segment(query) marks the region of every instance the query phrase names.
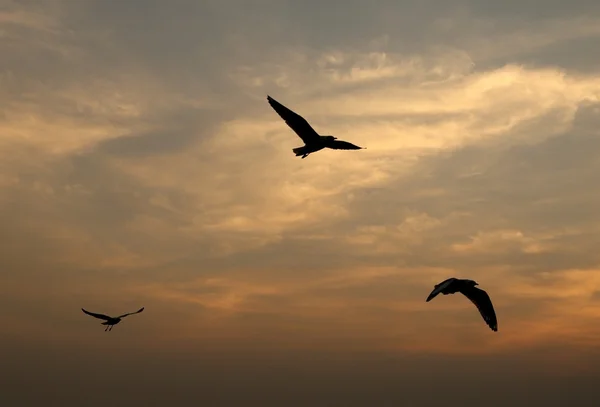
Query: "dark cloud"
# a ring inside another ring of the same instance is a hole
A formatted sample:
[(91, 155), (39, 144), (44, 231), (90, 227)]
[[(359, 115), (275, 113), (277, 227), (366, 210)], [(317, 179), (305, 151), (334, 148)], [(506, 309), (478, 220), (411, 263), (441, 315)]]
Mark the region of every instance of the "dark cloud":
[(532, 20), (551, 18), (563, 18), (571, 16), (593, 15), (600, 12), (600, 8), (597, 3), (591, 0), (577, 0), (567, 4), (558, 0), (550, 0), (544, 3), (542, 8), (539, 3), (534, 0), (519, 1), (515, 0), (506, 1), (501, 4), (490, 0), (486, 1), (477, 1), (467, 0), (463, 3), (476, 14), (483, 15), (494, 19), (505, 18), (517, 18), (525, 20)]
[[(525, 50), (514, 55), (511, 60), (534, 67), (550, 67), (559, 66), (563, 69), (569, 71), (586, 74), (592, 74), (597, 68), (600, 63), (600, 59), (597, 54), (593, 51), (600, 38), (599, 34), (591, 34), (575, 38), (571, 38), (551, 43), (533, 50)], [(507, 60), (503, 57), (499, 58), (490, 58), (483, 67), (498, 66), (502, 66)]]

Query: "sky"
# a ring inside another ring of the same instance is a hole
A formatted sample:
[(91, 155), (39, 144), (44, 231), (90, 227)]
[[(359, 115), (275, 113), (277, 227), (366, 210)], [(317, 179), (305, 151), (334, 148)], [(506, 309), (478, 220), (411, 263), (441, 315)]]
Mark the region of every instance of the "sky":
[[(593, 0), (417, 0), (200, 0), (196, 1), (0, 0), (0, 404), (14, 406), (57, 406), (360, 407), (496, 406), (521, 405), (540, 407), (597, 405), (597, 379), (600, 375), (600, 101), (600, 2)], [(301, 161), (290, 150), (303, 144), (266, 102), (267, 94), (305, 117), (320, 134), (329, 134), (368, 148), (357, 151), (322, 150)], [(449, 277), (472, 278), (491, 296), (498, 318), (498, 333), (489, 330), (473, 305), (459, 294), (424, 302), (435, 284)], [(116, 316), (145, 306), (145, 312), (127, 318), (109, 333), (80, 308)]]

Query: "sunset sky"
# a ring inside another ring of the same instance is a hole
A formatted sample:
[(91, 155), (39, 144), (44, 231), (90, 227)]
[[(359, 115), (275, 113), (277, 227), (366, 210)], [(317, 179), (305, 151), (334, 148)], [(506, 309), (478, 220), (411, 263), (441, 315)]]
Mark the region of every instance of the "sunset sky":
[[(0, 0), (0, 405), (9, 407), (186, 406), (227, 407), (414, 407), (597, 406), (600, 365), (600, 4), (598, 0), (136, 0)], [(301, 160), (291, 150), (304, 144), (266, 102), (267, 94), (306, 118), (320, 134), (329, 134), (367, 148), (359, 151), (323, 150)], [(452, 276), (473, 279), (490, 294), (498, 317), (498, 333), (490, 331), (474, 306), (460, 294), (424, 301), (435, 284)], [(145, 306), (144, 313), (129, 317), (107, 334), (99, 321), (83, 314), (80, 308), (116, 316)]]

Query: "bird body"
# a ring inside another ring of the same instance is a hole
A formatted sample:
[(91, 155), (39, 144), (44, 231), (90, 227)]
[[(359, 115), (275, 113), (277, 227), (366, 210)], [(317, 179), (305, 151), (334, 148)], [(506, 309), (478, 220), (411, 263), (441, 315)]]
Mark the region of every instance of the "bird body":
[(296, 156), (301, 156), (301, 158), (305, 158), (310, 154), (321, 150), (325, 148), (347, 150), (356, 150), (364, 148), (348, 142), (340, 140), (333, 136), (329, 135), (319, 135), (304, 118), (286, 107), (268, 95), (267, 100), (271, 106), (286, 123), (303, 141), (306, 145), (292, 149)]
[(127, 316), (135, 314), (140, 313), (144, 310), (144, 306), (138, 310), (138, 311), (121, 315), (117, 317), (112, 317), (102, 314), (95, 313), (87, 311), (82, 308), (82, 311), (86, 314), (96, 318), (104, 320), (102, 324), (107, 326), (105, 331), (111, 331), (113, 326), (121, 322), (121, 320)]
[(460, 292), (472, 302), (478, 309), (482, 317), (486, 323), (493, 331), (497, 331), (497, 318), (490, 298), (486, 292), (476, 287), (478, 283), (472, 280), (466, 279), (459, 279), (454, 277), (443, 281), (440, 283), (434, 286), (434, 288), (427, 298), (426, 302), (430, 301), (440, 293), (444, 295), (453, 294)]

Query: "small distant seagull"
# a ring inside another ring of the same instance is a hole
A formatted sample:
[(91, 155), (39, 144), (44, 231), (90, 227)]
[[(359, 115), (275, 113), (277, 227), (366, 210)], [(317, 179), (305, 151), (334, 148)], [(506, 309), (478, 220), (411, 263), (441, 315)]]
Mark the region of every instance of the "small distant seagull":
[(427, 298), (426, 302), (430, 301), (440, 293), (444, 295), (453, 294), (460, 292), (470, 300), (478, 309), (481, 315), (487, 324), (493, 331), (497, 332), (497, 318), (490, 298), (485, 291), (475, 287), (478, 283), (472, 280), (466, 279), (450, 278), (436, 285), (434, 289)]
[(267, 100), (271, 106), (294, 132), (302, 139), (305, 145), (292, 150), (295, 154), (303, 159), (310, 154), (318, 151), (324, 148), (328, 148), (340, 150), (358, 150), (363, 148), (348, 142), (340, 140), (330, 135), (319, 135), (304, 118), (286, 107), (271, 97), (267, 95)]
[(101, 324), (107, 326), (105, 331), (111, 331), (113, 326), (121, 322), (121, 319), (127, 316), (135, 314), (140, 313), (144, 310), (144, 306), (142, 308), (135, 312), (124, 314), (117, 317), (111, 317), (106, 315), (89, 312), (82, 308), (82, 311), (86, 314), (99, 319), (106, 320)]

